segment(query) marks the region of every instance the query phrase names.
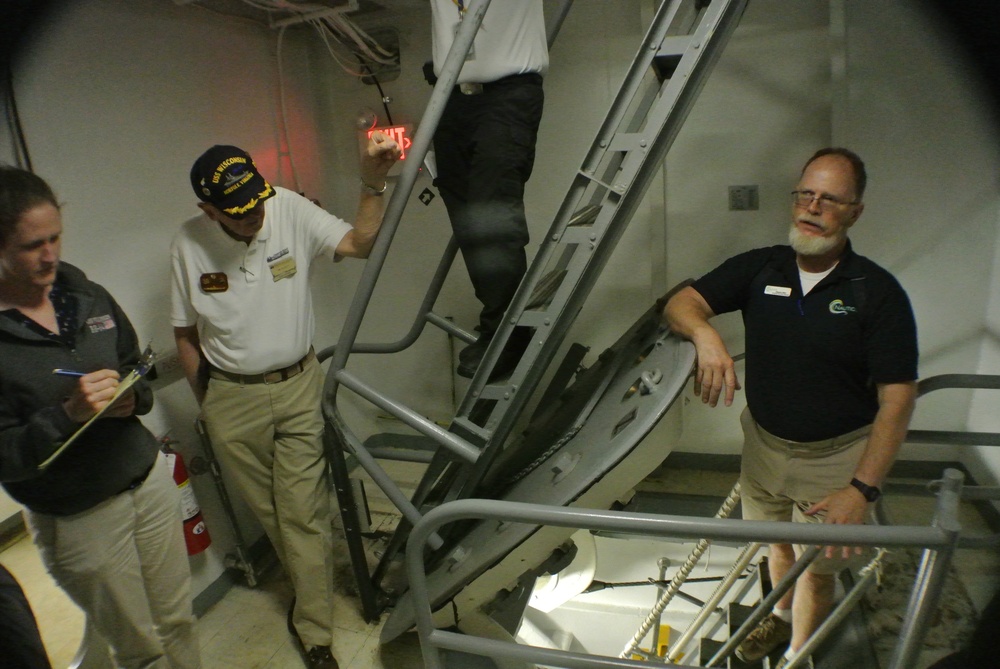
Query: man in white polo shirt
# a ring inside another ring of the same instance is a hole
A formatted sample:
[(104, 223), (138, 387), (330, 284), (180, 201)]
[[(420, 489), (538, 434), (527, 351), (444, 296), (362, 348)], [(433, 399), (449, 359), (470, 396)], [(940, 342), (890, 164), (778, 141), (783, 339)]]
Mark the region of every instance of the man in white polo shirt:
[(395, 142), (375, 131), (361, 160), (361, 195), (353, 227), (294, 192), (267, 184), (246, 152), (234, 146), (213, 146), (194, 162), (190, 177), (204, 215), (186, 222), (171, 246), (173, 283), (171, 316), (181, 366), (201, 407), (202, 417), (220, 462), (262, 524), (290, 578), (297, 596), (289, 620), (308, 666), (323, 669), (339, 667), (331, 652), (332, 596), (331, 531), (327, 471), (322, 444), (323, 420), (320, 409), (323, 375), (312, 348), (314, 322), (308, 278), (311, 261), (320, 256), (367, 258), (381, 225), (386, 174), (401, 152)]

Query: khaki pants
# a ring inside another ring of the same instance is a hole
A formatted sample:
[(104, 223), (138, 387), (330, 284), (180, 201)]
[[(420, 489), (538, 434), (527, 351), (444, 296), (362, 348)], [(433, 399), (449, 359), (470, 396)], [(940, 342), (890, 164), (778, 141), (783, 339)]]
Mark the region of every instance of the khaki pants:
[[(746, 408), (740, 418), (745, 437), (740, 478), (743, 518), (750, 520), (820, 523), (825, 521), (825, 511), (809, 517), (804, 512), (831, 493), (847, 487), (866, 446), (871, 425), (835, 438), (819, 442), (793, 442), (779, 438), (761, 429)], [(832, 574), (865, 561), (865, 555), (850, 559), (828, 558), (821, 554), (808, 570), (820, 574)], [(795, 545), (796, 556), (801, 555), (805, 546)]]
[(302, 372), (283, 382), (271, 384), (244, 384), (217, 378), (211, 378), (202, 408), (202, 418), (220, 463), (262, 525), (291, 581), (297, 597), (293, 621), (302, 643), (308, 646), (329, 646), (331, 642), (333, 581), (332, 540), (328, 476), (322, 441), (323, 423), (320, 407), (323, 377), (319, 363), (313, 357)]
[[(46, 568), (70, 597), (86, 614), (88, 624), (113, 648), (115, 666), (130, 669), (199, 669), (200, 663), (191, 605), (191, 576), (183, 535), (179, 493), (161, 453), (143, 485), (122, 493), (82, 513), (66, 517), (26, 512), (27, 521)], [(94, 644), (89, 652), (104, 652), (102, 644)]]

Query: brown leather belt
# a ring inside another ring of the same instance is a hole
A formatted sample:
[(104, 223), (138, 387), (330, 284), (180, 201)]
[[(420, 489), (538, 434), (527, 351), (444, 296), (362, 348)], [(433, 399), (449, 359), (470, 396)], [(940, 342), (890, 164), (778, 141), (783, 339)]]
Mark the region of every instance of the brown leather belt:
[(316, 357), (314, 349), (310, 348), (309, 352), (299, 361), (287, 367), (257, 374), (248, 375), (233, 373), (213, 367), (209, 368), (209, 377), (242, 384), (273, 384), (285, 381), (301, 373), (309, 362)]

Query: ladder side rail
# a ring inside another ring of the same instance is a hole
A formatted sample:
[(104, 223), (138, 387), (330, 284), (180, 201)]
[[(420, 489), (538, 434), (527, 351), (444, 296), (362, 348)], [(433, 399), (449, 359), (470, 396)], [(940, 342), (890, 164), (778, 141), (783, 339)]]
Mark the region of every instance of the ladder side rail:
[[(548, 266), (551, 254), (558, 248), (563, 248), (559, 243), (566, 229), (578, 209), (578, 203), (595, 180), (594, 173), (609, 156), (608, 146), (612, 144), (622, 124), (628, 122), (627, 115), (636, 98), (643, 89), (643, 84), (659, 45), (666, 39), (666, 34), (683, 0), (662, 3), (635, 57), (595, 139), (556, 217), (520, 287), (528, 295), (520, 301), (517, 293), (508, 309), (508, 315), (521, 313), (542, 273)], [(503, 347), (499, 345), (494, 348), (493, 355), (487, 354), (480, 367), (483, 372), (482, 381), (477, 385), (475, 378), (466, 397), (470, 405), (461, 413), (468, 412), (482, 393), (476, 386), (484, 384)], [(610, 152), (610, 162), (605, 171), (608, 175), (614, 175), (622, 158), (617, 152)], [(494, 339), (505, 343), (513, 326), (503, 327), (511, 319), (506, 317)], [(640, 107), (644, 110), (660, 94), (659, 90), (648, 91)], [(599, 204), (605, 197), (599, 190), (590, 197), (590, 204)], [(568, 254), (564, 253), (556, 269), (566, 265)], [(639, 122), (632, 118), (631, 123)]]
[[(414, 524), (420, 520), (422, 516), (420, 512), (400, 490), (396, 484), (364, 446), (353, 434), (337, 429), (336, 436), (339, 441), (349, 445), (354, 456), (362, 467), (372, 478), (397, 508), (408, 522)], [(438, 537), (432, 540), (433, 548), (439, 548), (444, 542)]]
[[(693, 62), (683, 77), (687, 85), (672, 79), (670, 84), (682, 88), (673, 107), (681, 110), (681, 118), (663, 114), (663, 128), (655, 136), (645, 157), (650, 159), (637, 162), (635, 181), (627, 187), (617, 207), (611, 212), (602, 209), (597, 221), (608, 215), (610, 219), (605, 236), (615, 241), (596, 245), (577, 284), (564, 279), (556, 293), (565, 290), (567, 295), (558, 314), (550, 314), (550, 323), (540, 343), (537, 330), (528, 351), (518, 364), (512, 377), (521, 380), (509, 393), (509, 400), (497, 404), (486, 423), (493, 433), (472, 473), (463, 485), (461, 496), (470, 496), (495, 458), (501, 444), (507, 439), (519, 416), (565, 337), (616, 244), (639, 204), (682, 124), (709, 72), (721, 53), (722, 48), (735, 28), (746, 4), (745, 0), (722, 3), (714, 19), (708, 20), (717, 39), (705, 41), (711, 31), (704, 22), (696, 35), (700, 43)], [(474, 397), (488, 377), (488, 369), (499, 355), (499, 346), (492, 356), (487, 356), (474, 378), (467, 397)], [(515, 298), (521, 305), (528, 298), (523, 284)], [(513, 326), (508, 318), (500, 328), (509, 333)], [(610, 190), (606, 197), (616, 197)]]
[[(463, 635), (447, 635), (434, 627), (432, 601), (422, 558), (426, 540), (444, 524), (469, 519), (490, 520), (668, 537), (703, 538), (722, 541), (805, 544), (816, 550), (818, 545), (921, 546), (931, 551), (944, 551), (954, 544), (955, 526), (953, 521), (928, 527), (918, 526), (881, 527), (858, 525), (821, 525), (723, 519), (709, 519), (670, 515), (648, 514), (548, 506), (515, 502), (469, 498), (443, 504), (425, 514), (410, 534), (405, 555), (406, 569), (425, 666), (429, 669), (442, 669), (438, 646), (459, 642)], [(552, 666), (579, 667), (643, 667), (649, 663), (566, 653), (464, 636), (467, 645), (462, 647), (463, 652), (522, 658)], [(941, 591), (922, 587), (914, 610), (925, 616), (933, 610)], [(938, 518), (957, 518), (958, 495), (938, 496)], [(918, 635), (924, 630), (914, 625), (912, 633)]]
[(745, 546), (729, 571), (700, 609), (698, 613), (679, 638), (674, 643), (670, 644), (666, 660), (673, 662), (680, 660), (687, 646), (701, 630), (709, 617), (715, 613), (717, 607), (747, 569), (763, 544), (752, 542)]
[(338, 424), (325, 415), (325, 428), (322, 436), (325, 454), (330, 468), (331, 476), (338, 503), (352, 571), (356, 582), (364, 619), (368, 622), (377, 620), (384, 606), (371, 579), (362, 534), (365, 530), (362, 526), (353, 484), (350, 477), (344, 452), (344, 445), (348, 439), (338, 428)]
[[(693, 62), (688, 58), (688, 71), (681, 77), (675, 76), (667, 85), (667, 91), (671, 91), (678, 99), (673, 105), (659, 105), (664, 108), (653, 117), (656, 127), (665, 128), (648, 140), (650, 151), (637, 151), (630, 172), (635, 172), (637, 182), (628, 186), (620, 184), (603, 196), (605, 201), (617, 197), (616, 189), (633, 197), (623, 198), (612, 214), (602, 209), (593, 227), (595, 233), (608, 226), (599, 224), (604, 216), (615, 222), (614, 213), (622, 212), (617, 224), (623, 229), (631, 217), (659, 167), (663, 157), (676, 135), (710, 69), (721, 53), (721, 40), (710, 41), (706, 48), (701, 48), (710, 33), (717, 32), (714, 28), (718, 23), (720, 36), (727, 39), (734, 29), (745, 5), (745, 1), (724, 4), (715, 17), (703, 22), (693, 38), (698, 49), (692, 50)], [(602, 259), (587, 286), (583, 287), (577, 300), (580, 307), (613, 248), (601, 251), (607, 245), (597, 244), (596, 255)], [(496, 355), (486, 358), (479, 371), (480, 384), (474, 380), (468, 396), (476, 397), (475, 393), (488, 377), (487, 363), (500, 354), (498, 349)], [(572, 282), (564, 279), (559, 289), (578, 289)], [(509, 317), (501, 327), (506, 330), (514, 328)], [(579, 309), (571, 306), (563, 310), (575, 315)], [(526, 392), (528, 383), (521, 383), (521, 394), (531, 394)], [(520, 303), (524, 295), (515, 295), (515, 301)], [(621, 235), (620, 229), (613, 238), (617, 240)], [(650, 170), (649, 163), (656, 163)], [(678, 108), (682, 112), (677, 119)], [(521, 289), (528, 288), (523, 282)], [(670, 118), (676, 118), (676, 122), (671, 122)], [(507, 313), (518, 313), (512, 309)], [(664, 98), (670, 97), (665, 91)], [(628, 204), (627, 208), (623, 209), (623, 204)], [(691, 86), (692, 80), (697, 85)], [(555, 297), (553, 303), (559, 302)]]
[(624, 196), (630, 191), (637, 188), (644, 194), (648, 186), (646, 182), (655, 175), (656, 170), (650, 170), (645, 166), (652, 160), (658, 169), (707, 81), (708, 75), (714, 66), (737, 25), (746, 5), (745, 0), (736, 0), (730, 3), (721, 3), (706, 10), (706, 17), (689, 40), (688, 48), (663, 90), (662, 98), (674, 101), (668, 105), (656, 105), (651, 108), (644, 129), (633, 131), (630, 143), (634, 149), (626, 154), (614, 188)]
[[(326, 426), (324, 434), (325, 450), (338, 500), (353, 570), (366, 621), (376, 620), (381, 608), (368, 567), (358, 515), (358, 501), (354, 495), (345, 457), (345, 444), (360, 446), (361, 458), (365, 457), (361, 442), (345, 423), (337, 407), (337, 393), (340, 383), (336, 372), (343, 371), (356, 338), (405, 206), (416, 182), (417, 174), (431, 144), (433, 136), (465, 59), (491, 0), (472, 0), (468, 12), (457, 33), (425, 110), (422, 124), (415, 134), (410, 150), (410, 161), (403, 166), (401, 175), (387, 206), (379, 233), (363, 270), (325, 378), (321, 406)], [(409, 503), (393, 481), (380, 481), (386, 493), (397, 500), (397, 508), (406, 508)], [(377, 474), (380, 469), (371, 457), (368, 463)]]
[[(577, 211), (579, 202), (592, 178), (593, 168), (590, 175), (585, 174), (589, 165), (599, 163), (605, 153), (604, 149), (613, 137), (627, 110), (630, 102), (642, 84), (644, 74), (649, 67), (657, 46), (664, 38), (668, 28), (682, 0), (669, 0), (661, 5), (615, 99), (612, 103), (603, 123), (584, 160), (584, 168), (575, 176), (568, 193), (560, 207), (554, 220), (508, 309), (507, 314), (517, 314), (522, 312), (530, 297), (532, 289), (542, 276), (551, 256), (559, 246), (558, 242), (562, 233)], [(475, 377), (459, 409), (459, 415), (467, 415), (479, 399), (487, 376), (485, 372), (478, 384)], [(509, 318), (505, 318), (493, 339), (506, 343), (513, 329)], [(487, 351), (479, 370), (491, 370), (503, 347), (497, 345), (492, 355)]]
[(583, 160), (581, 172), (593, 173), (605, 154), (605, 150), (621, 127), (628, 113), (633, 101), (643, 89), (643, 83), (655, 55), (678, 11), (683, 0), (665, 0), (659, 7), (649, 28), (628, 70), (590, 149)]
[[(585, 179), (576, 177), (566, 198), (561, 206), (556, 219), (549, 233), (540, 245), (533, 262), (529, 264), (527, 272), (513, 298), (506, 315), (494, 336), (494, 340), (507, 341), (514, 328), (510, 314), (522, 314), (531, 297), (532, 288), (541, 279), (549, 261), (556, 251), (564, 247), (559, 244), (560, 230), (572, 217), (576, 209), (574, 204), (584, 195), (587, 184)], [(495, 346), (492, 351), (488, 349), (480, 366), (458, 408), (457, 415), (461, 417), (467, 417), (472, 413), (483, 394), (487, 384), (485, 372), (491, 370), (499, 356), (502, 347)]]
[[(633, 63), (600, 131), (585, 160), (583, 168), (576, 178), (556, 220), (529, 271), (529, 276), (523, 281), (508, 310), (508, 315), (520, 313), (530, 296), (531, 288), (545, 264), (538, 259), (547, 261), (549, 256), (558, 246), (567, 222), (576, 208), (568, 203), (576, 202), (594, 182), (589, 173), (596, 171), (607, 153), (606, 148), (612, 141), (634, 97), (638, 95), (653, 58), (676, 12), (680, 2), (662, 4)], [(460, 414), (465, 415), (470, 411), (481, 393), (489, 372), (499, 355), (501, 347), (497, 346), (493, 352), (485, 357), (460, 409)], [(501, 325), (496, 337), (505, 342), (514, 326), (509, 315)], [(703, 20), (701, 33), (694, 36), (699, 40), (705, 39), (704, 23), (715, 23), (719, 17)], [(529, 383), (520, 383), (521, 394), (530, 394), (534, 387)], [(735, 14), (738, 20), (744, 1), (733, 3), (722, 3), (727, 9), (732, 4), (741, 6)], [(608, 195), (597, 191), (595, 200), (607, 201)], [(683, 88), (684, 82), (678, 80), (673, 83), (674, 89)], [(562, 286), (573, 283), (563, 279)], [(648, 180), (640, 188), (644, 193)], [(547, 363), (550, 357), (541, 359)], [(735, 28), (735, 20), (730, 27)], [(731, 28), (725, 35), (731, 34)]]

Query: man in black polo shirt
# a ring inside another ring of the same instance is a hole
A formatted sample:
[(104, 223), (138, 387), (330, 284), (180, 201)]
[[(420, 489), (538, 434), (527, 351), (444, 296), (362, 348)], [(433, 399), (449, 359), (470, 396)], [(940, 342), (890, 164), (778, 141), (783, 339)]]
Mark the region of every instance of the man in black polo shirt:
[[(793, 196), (790, 246), (763, 248), (737, 255), (675, 295), (664, 308), (664, 318), (673, 331), (695, 343), (698, 359), (694, 390), (713, 408), (721, 397), (728, 407), (740, 386), (730, 354), (709, 319), (718, 314), (741, 310), (746, 330), (747, 409), (741, 418), (745, 436), (741, 480), (745, 519), (861, 524), (895, 458), (906, 433), (916, 394), (917, 360), (916, 325), (907, 295), (892, 274), (854, 252), (846, 234), (862, 214), (866, 172), (860, 157), (844, 148), (821, 149), (806, 163)], [(817, 629), (832, 608), (835, 574), (849, 564), (852, 548), (828, 548), (736, 652), (743, 661), (755, 661), (790, 639), (782, 667)], [(772, 544), (768, 565), (773, 583), (789, 570), (800, 547)]]

